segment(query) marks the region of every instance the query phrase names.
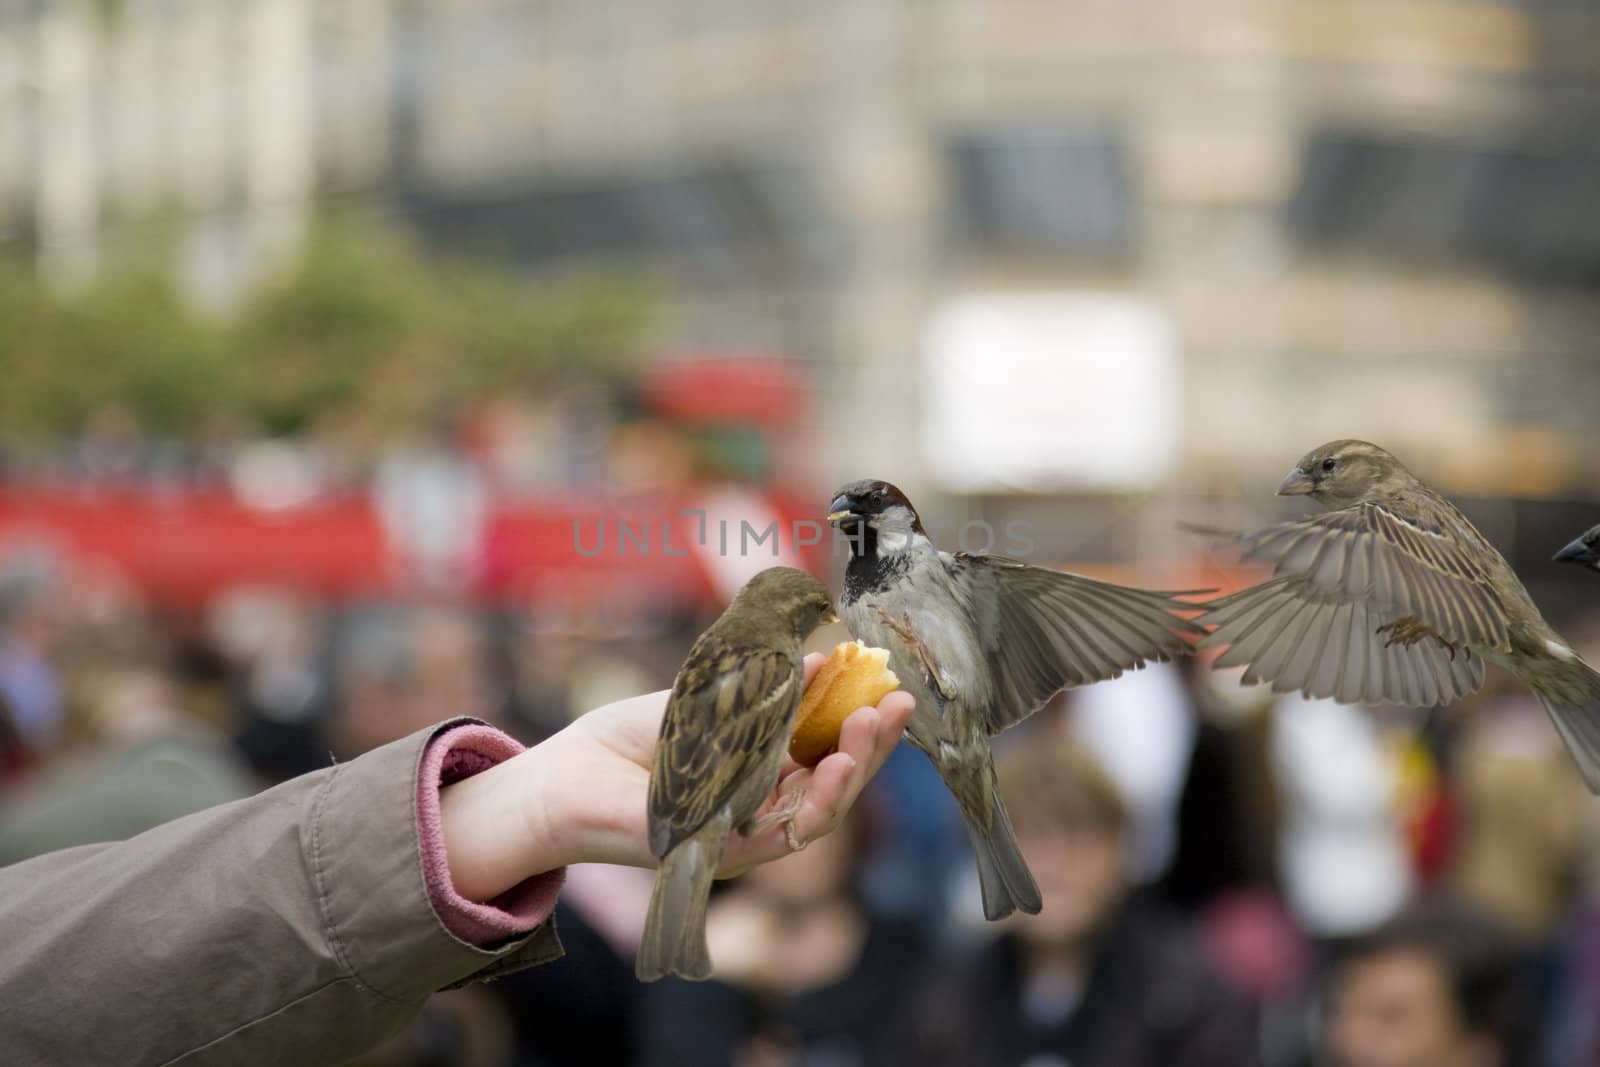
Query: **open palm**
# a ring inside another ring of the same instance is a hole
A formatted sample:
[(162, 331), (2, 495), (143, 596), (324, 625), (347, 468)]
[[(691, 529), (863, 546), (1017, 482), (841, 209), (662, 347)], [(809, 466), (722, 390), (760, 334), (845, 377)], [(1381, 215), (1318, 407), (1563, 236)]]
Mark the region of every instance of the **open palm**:
[[(646, 820), (649, 773), (669, 692), (664, 690), (608, 704), (589, 713), (546, 743), (561, 742), (562, 791), (586, 798), (584, 816), (571, 822), (576, 839), (564, 843), (566, 852), (587, 861), (653, 867), (657, 862), (648, 849)], [(833, 830), (899, 741), (915, 704), (910, 695), (896, 690), (875, 707), (853, 711), (841, 730), (838, 750), (810, 769), (786, 759), (777, 785), (758, 812), (758, 818), (780, 807), (798, 790), (806, 797), (794, 816), (794, 829), (799, 841), (809, 841)], [(748, 839), (734, 832), (718, 872), (723, 878), (789, 853), (784, 827), (775, 824)], [(814, 653), (804, 660), (808, 686), (825, 657)]]

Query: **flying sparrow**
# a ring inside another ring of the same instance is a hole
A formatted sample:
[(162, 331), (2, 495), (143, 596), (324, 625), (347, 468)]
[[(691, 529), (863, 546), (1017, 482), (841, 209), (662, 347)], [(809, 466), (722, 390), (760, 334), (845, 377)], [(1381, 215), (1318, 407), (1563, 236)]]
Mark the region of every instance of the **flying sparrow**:
[(1304, 455), (1280, 485), (1278, 495), (1306, 495), (1333, 510), (1238, 536), (1246, 559), (1272, 565), (1273, 579), (1209, 603), (1197, 622), (1214, 627), (1200, 647), (1227, 647), (1216, 667), (1246, 666), (1245, 682), (1270, 682), (1274, 690), (1340, 701), (1425, 706), (1448, 703), (1480, 687), (1486, 661), (1508, 669), (1532, 687), (1572, 753), (1591, 791), (1600, 792), (1600, 677), (1548, 626), (1508, 563), (1459, 510), (1379, 446), (1356, 440), (1339, 440)]
[(856, 637), (891, 652), (890, 666), (916, 701), (907, 736), (933, 763), (960, 806), (974, 845), (986, 918), (999, 919), (1016, 909), (1037, 914), (1042, 903), (996, 786), (989, 739), (1030, 715), (1060, 689), (1116, 677), (1126, 669), (1186, 651), (1185, 634), (1202, 632), (1170, 611), (1182, 606), (1169, 594), (1128, 588), (997, 557), (940, 551), (927, 537), (915, 509), (899, 488), (882, 481), (857, 481), (839, 490), (827, 516), (851, 541), (840, 612)]

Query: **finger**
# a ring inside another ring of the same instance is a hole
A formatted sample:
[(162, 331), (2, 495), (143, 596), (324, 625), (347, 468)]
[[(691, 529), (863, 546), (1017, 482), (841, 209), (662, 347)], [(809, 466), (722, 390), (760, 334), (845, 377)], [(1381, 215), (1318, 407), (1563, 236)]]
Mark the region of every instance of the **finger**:
[(805, 803), (796, 817), (796, 831), (802, 841), (831, 832), (896, 746), (914, 708), (914, 698), (902, 693), (886, 697), (878, 708), (864, 707), (852, 713), (842, 727), (837, 752), (827, 757), (814, 768)]
[(874, 707), (861, 707), (849, 715), (842, 724), (836, 750), (849, 755), (859, 763), (870, 767), (874, 762), (879, 744), (879, 737), (883, 715)]
[(840, 751), (827, 756), (814, 770), (802, 805), (794, 819), (796, 835), (801, 842), (809, 842), (834, 830), (860, 793), (867, 780), (864, 765), (848, 752)]
[(898, 690), (888, 695), (877, 706), (881, 719), (877, 741), (881, 751), (880, 762), (887, 757), (899, 743), (915, 709), (915, 698), (908, 693)]
[(865, 766), (868, 779), (875, 774), (897, 745), (915, 707), (914, 698), (900, 690), (885, 697), (876, 708), (861, 708), (851, 714), (842, 727), (838, 749), (849, 753)]

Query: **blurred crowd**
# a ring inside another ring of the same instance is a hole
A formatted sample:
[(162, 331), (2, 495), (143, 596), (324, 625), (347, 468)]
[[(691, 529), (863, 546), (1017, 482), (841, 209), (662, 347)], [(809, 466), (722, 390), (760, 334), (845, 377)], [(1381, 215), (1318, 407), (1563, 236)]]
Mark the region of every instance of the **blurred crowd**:
[[(959, 817), (923, 756), (902, 746), (842, 832), (718, 889), (708, 918), (716, 981), (638, 985), (630, 968), (650, 887), (649, 872), (592, 866), (571, 871), (556, 917), (567, 957), (486, 986), (440, 994), (414, 1028), (368, 1058), (374, 1064), (550, 1065), (599, 1063), (1229, 1065), (1592, 1065), (1600, 1046), (1600, 819), (1532, 698), (1499, 680), (1462, 706), (1426, 711), (1351, 708), (1271, 694), (1193, 662), (1158, 666), (1063, 696), (996, 744), (1003, 790), (1046, 902), (1042, 914), (984, 925)], [(588, 631), (525, 613), (434, 600), (335, 606), (277, 587), (231, 589), (201, 614), (164, 615), (114, 575), (76, 565), (44, 545), (12, 545), (0, 561), (0, 864), (74, 844), (123, 836), (381, 744), (455, 713), (479, 716), (533, 742), (605, 700), (666, 685), (705, 616), (656, 617), (626, 635)]]
[[(449, 476), (471, 482), (476, 490), (511, 496), (581, 490), (645, 491), (682, 485), (694, 466), (717, 465), (722, 453), (705, 447), (684, 424), (669, 425), (656, 418), (636, 389), (619, 382), (575, 377), (542, 383), (539, 389), (508, 388), (468, 403), (430, 402), (430, 417), (410, 424), (398, 435), (391, 426), (344, 411), (312, 420), (299, 434), (276, 435), (246, 423), (217, 418), (200, 433), (183, 436), (162, 432), (125, 404), (109, 403), (88, 414), (79, 430), (47, 446), (0, 437), (0, 473), (13, 480), (79, 484), (136, 482), (163, 488), (226, 487), (247, 503), (268, 507), (293, 505), (322, 494), (394, 485), (428, 466), (449, 466)], [(737, 464), (721, 463), (724, 475), (737, 474)]]

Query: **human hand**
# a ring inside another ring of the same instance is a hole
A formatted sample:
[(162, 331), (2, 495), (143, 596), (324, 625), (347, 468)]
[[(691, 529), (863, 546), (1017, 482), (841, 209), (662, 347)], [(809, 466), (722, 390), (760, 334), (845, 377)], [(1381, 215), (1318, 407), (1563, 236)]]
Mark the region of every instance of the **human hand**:
[[(612, 703), (586, 714), (559, 733), (518, 756), (441, 791), (441, 811), (448, 862), (456, 891), (471, 900), (486, 900), (543, 871), (582, 861), (654, 867), (657, 861), (648, 849), (646, 823), (648, 779), (668, 694), (665, 690)], [(846, 718), (837, 750), (810, 769), (786, 760), (777, 785), (758, 812), (758, 818), (779, 806), (798, 789), (806, 798), (794, 816), (794, 832), (804, 842), (832, 831), (898, 742), (915, 705), (911, 695), (896, 690), (873, 708), (861, 708)], [(776, 824), (748, 839), (734, 832), (718, 873), (724, 878), (789, 853), (784, 827)], [(805, 659), (806, 683), (810, 682), (825, 657), (815, 653)]]

